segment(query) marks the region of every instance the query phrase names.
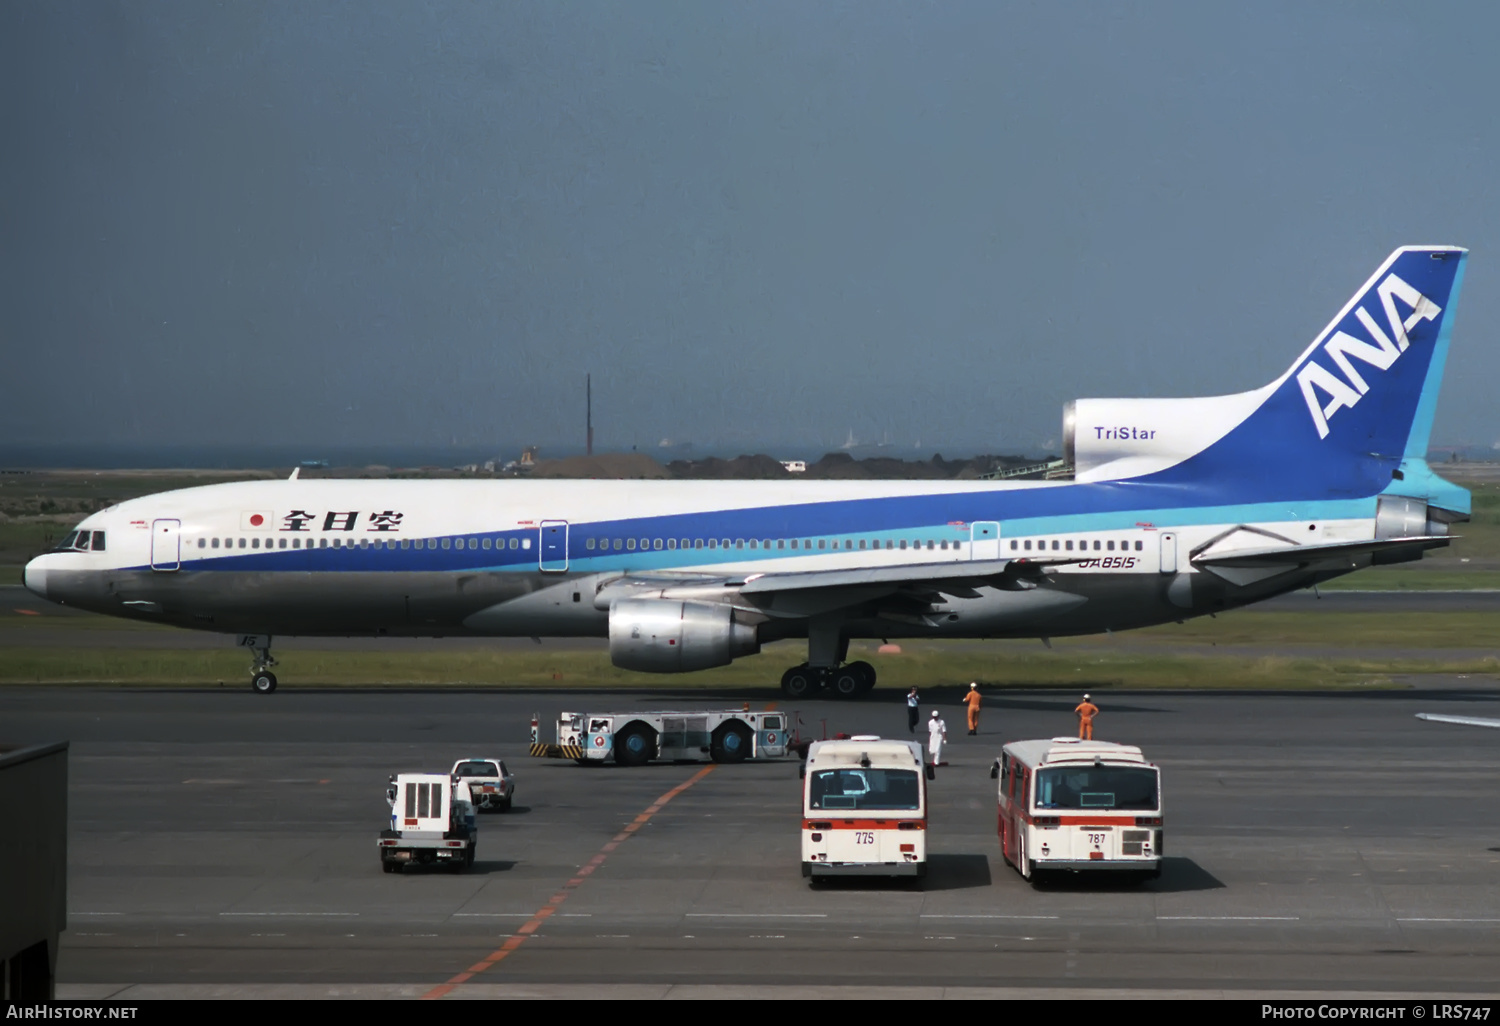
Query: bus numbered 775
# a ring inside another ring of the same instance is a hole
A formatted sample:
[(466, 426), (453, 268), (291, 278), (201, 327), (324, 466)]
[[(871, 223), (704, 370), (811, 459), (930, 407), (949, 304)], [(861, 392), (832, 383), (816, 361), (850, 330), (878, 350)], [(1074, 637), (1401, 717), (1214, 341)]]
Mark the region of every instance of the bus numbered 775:
[(1027, 879), (1046, 870), (1126, 872), (1141, 880), (1159, 877), (1163, 845), (1163, 823), (1159, 768), (1146, 760), (1138, 747), (1070, 738), (1013, 742), (1005, 745), (990, 774), (998, 781), (998, 830), (1002, 854)]
[(926, 875), (927, 780), (933, 775), (932, 767), (924, 765), (919, 743), (858, 735), (849, 739), (819, 741), (811, 744), (803, 768), (802, 873), (814, 883), (823, 877), (852, 875), (922, 877)]

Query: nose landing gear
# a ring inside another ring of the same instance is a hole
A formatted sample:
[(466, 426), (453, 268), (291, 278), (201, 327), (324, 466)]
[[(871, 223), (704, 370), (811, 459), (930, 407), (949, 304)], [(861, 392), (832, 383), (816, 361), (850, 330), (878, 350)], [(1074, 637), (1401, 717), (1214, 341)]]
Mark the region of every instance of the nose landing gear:
[(269, 694), (275, 691), (277, 684), (277, 677), (268, 669), (278, 664), (270, 652), (272, 636), (249, 635), (238, 637), (238, 645), (251, 649), (252, 655), (252, 667), (251, 686), (254, 691), (261, 694)]

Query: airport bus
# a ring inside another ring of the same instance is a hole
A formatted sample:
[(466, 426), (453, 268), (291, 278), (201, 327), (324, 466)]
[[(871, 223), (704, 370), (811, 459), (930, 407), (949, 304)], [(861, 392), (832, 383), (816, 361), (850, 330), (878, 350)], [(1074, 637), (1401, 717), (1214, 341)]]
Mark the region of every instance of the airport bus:
[(849, 739), (812, 742), (803, 766), (802, 873), (815, 883), (820, 878), (834, 876), (884, 876), (920, 878), (926, 876), (927, 781), (933, 768), (925, 767), (919, 742), (885, 739), (872, 735), (858, 735)]
[(1163, 822), (1159, 768), (1146, 760), (1138, 746), (1065, 738), (1020, 741), (1005, 745), (990, 774), (998, 782), (998, 833), (1003, 856), (1028, 880), (1037, 872), (1050, 870), (1131, 872), (1140, 880), (1159, 876), (1163, 842)]

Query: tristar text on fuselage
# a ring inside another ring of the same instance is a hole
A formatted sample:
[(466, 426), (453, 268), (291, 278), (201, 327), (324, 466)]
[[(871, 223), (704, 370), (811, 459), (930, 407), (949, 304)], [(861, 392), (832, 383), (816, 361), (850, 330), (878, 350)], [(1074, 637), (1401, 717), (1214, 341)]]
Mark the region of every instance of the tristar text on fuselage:
[(299, 480), (243, 482), (172, 491), (124, 502), (86, 518), (57, 548), (27, 564), (25, 585), (45, 598), (97, 612), (235, 635), (253, 652), (256, 689), (275, 690), (270, 644), (273, 635), (592, 636), (608, 638), (612, 661), (623, 668), (669, 674), (721, 666), (780, 638), (806, 638), (809, 658), (782, 674), (782, 689), (795, 696), (824, 688), (851, 698), (875, 685), (873, 667), (846, 659), (851, 638), (1047, 638), (1123, 630), (1235, 608), (1373, 565), (1410, 560), (1449, 542), (1450, 525), (1469, 519), (1469, 494), (1432, 473), (1425, 457), (1467, 253), (1453, 246), (1412, 246), (1396, 250), (1280, 377), (1262, 388), (1236, 395), (1170, 399), (1078, 399), (1064, 407), (1065, 449), (1073, 480), (936, 482), (829, 481)]

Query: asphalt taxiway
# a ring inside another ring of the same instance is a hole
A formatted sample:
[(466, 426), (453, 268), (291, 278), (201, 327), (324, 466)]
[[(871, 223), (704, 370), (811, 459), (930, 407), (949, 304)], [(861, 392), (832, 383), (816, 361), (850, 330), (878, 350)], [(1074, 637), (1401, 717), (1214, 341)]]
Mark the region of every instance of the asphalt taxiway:
[[(560, 709), (724, 707), (780, 701), (771, 691), (708, 694), (455, 690), (155, 690), (9, 687), (0, 692), (0, 732), (8, 742), (71, 740), (69, 923), (58, 968), (60, 996), (703, 996), (868, 995), (1084, 994), (1492, 994), (1500, 986), (1500, 732), (1416, 721), (1415, 711), (1500, 715), (1500, 692), (1483, 688), (1329, 694), (1097, 694), (1099, 736), (1138, 744), (1164, 768), (1167, 858), (1162, 879), (1142, 886), (1076, 879), (1027, 884), (998, 856), (990, 763), (1003, 740), (1069, 733), (1074, 694), (999, 692), (986, 699), (979, 737), (966, 737), (956, 692), (927, 695), (946, 718), (952, 743), (931, 793), (931, 874), (923, 888), (866, 880), (810, 889), (798, 867), (799, 785), (796, 760), (713, 767), (676, 763), (633, 769), (533, 760), (524, 755), (532, 712), (548, 726)], [(474, 872), (382, 874), (375, 851), (387, 775), (400, 770), (441, 769), (464, 755), (502, 755), (519, 778), (514, 811), (484, 814)], [(865, 703), (802, 703), (803, 729), (906, 734), (902, 696), (878, 690)]]

